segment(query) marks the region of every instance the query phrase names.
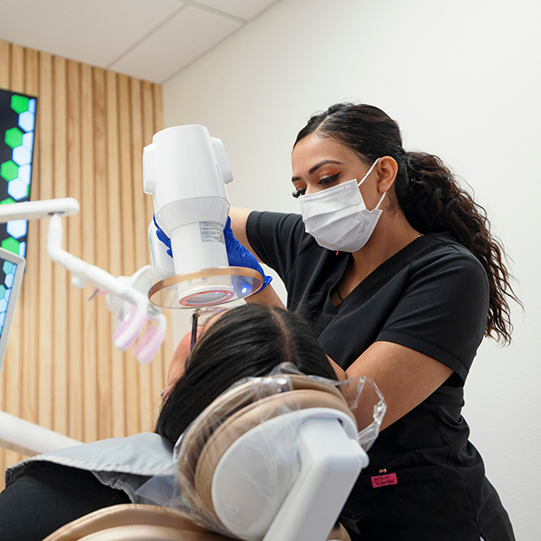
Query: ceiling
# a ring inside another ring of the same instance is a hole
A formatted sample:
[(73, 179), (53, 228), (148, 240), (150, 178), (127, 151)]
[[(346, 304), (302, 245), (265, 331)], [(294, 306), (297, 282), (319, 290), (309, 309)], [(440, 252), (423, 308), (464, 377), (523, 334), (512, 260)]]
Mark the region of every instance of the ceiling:
[(278, 0), (0, 0), (0, 39), (10, 42), (157, 83), (165, 82), (207, 51), (238, 30)]

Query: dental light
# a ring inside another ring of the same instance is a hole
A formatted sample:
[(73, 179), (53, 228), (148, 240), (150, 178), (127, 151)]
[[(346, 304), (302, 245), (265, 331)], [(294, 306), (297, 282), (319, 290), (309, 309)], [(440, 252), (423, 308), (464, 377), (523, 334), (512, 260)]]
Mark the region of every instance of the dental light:
[[(150, 362), (166, 337), (167, 322), (161, 310), (150, 303), (147, 297), (147, 293), (152, 283), (152, 267), (148, 265), (140, 269), (130, 277), (119, 276), (116, 281), (127, 287), (128, 291), (136, 294), (135, 304), (130, 300), (125, 300), (109, 291), (106, 297), (106, 307), (112, 313), (114, 331), (112, 336), (117, 349), (124, 351), (130, 347), (139, 338), (132, 352), (141, 364)], [(152, 320), (156, 321), (156, 326), (146, 323)], [(146, 330), (142, 333), (146, 324)]]
[(261, 288), (263, 281), (261, 274), (251, 269), (229, 266), (223, 233), (230, 207), (225, 185), (233, 179), (230, 166), (221, 140), (211, 137), (205, 126), (195, 125), (168, 128), (155, 134), (151, 145), (144, 148), (143, 163), (144, 192), (153, 196), (156, 224), (171, 240), (172, 259), (167, 255), (165, 246), (158, 239), (154, 223), (150, 224), (149, 232), (155, 283), (149, 290), (149, 299), (155, 305), (166, 308), (194, 308), (220, 304), (249, 296)]
[[(48, 253), (53, 261), (63, 266), (73, 273), (72, 284), (82, 289), (87, 283), (91, 284), (97, 292), (106, 294), (106, 306), (113, 315), (114, 331), (112, 335), (115, 347), (121, 351), (125, 351), (131, 347), (141, 334), (133, 352), (140, 363), (146, 364), (150, 362), (165, 339), (166, 333), (166, 320), (161, 310), (149, 302), (146, 293), (151, 282), (151, 267), (147, 266), (142, 268), (131, 277), (115, 277), (97, 266), (88, 263), (76, 257), (62, 249), (62, 239), (63, 233), (60, 215), (55, 214), (51, 218), (49, 225), (47, 247)], [(148, 320), (154, 320), (156, 325), (147, 325)]]
[[(34, 201), (0, 206), (0, 223), (21, 219), (33, 219), (50, 218), (47, 243), (47, 251), (53, 261), (63, 266), (73, 273), (72, 284), (80, 288), (89, 283), (99, 292), (107, 294), (106, 305), (113, 315), (114, 328), (113, 337), (115, 346), (121, 351), (127, 350), (139, 339), (133, 351), (139, 362), (149, 363), (165, 339), (166, 333), (166, 320), (161, 310), (148, 301), (147, 292), (152, 282), (152, 271), (150, 266), (143, 267), (131, 277), (115, 277), (107, 272), (76, 257), (62, 249), (63, 229), (60, 217), (76, 214), (79, 210), (79, 203), (73, 198)], [(155, 325), (146, 325), (150, 321), (154, 321)]]

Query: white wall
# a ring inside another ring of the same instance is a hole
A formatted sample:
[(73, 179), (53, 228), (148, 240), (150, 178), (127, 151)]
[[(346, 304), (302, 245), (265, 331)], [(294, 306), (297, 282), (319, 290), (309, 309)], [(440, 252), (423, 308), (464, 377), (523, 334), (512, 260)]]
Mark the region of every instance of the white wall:
[(291, 198), (289, 153), (295, 136), (311, 114), (341, 100), (354, 99), (379, 106), (402, 124), (406, 149), (421, 149), (439, 155), (474, 188), (477, 200), (487, 209), (495, 232), (500, 236), (513, 260), (512, 269), (518, 280), (516, 290), (525, 305), (525, 312), (514, 306), (515, 340), (509, 348), (500, 348), (491, 340), (484, 341), (467, 383), (465, 415), (473, 429), (471, 439), (485, 457), (488, 477), (494, 482), (511, 516), (519, 541), (533, 541), (539, 538), (537, 522), (540, 509), (541, 469), (536, 459), (541, 442), (541, 368), (539, 349), (541, 291), (536, 276), (541, 263), (538, 219), (541, 184), (539, 158), (541, 154), (541, 4), (535, 0), (459, 0), (450, 1), (412, 0), (283, 0), (164, 85), (166, 125), (202, 123), (224, 141), (236, 179), (228, 191), (233, 205), (295, 212), (298, 203)]

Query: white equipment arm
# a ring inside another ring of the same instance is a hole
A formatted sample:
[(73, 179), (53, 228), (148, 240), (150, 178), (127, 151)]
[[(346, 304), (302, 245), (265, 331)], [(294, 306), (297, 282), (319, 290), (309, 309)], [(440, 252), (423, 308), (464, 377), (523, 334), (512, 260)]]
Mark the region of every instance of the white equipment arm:
[(140, 339), (133, 353), (141, 363), (149, 363), (165, 339), (167, 323), (161, 309), (151, 304), (144, 293), (131, 286), (129, 280), (124, 277), (115, 277), (100, 268), (85, 262), (62, 249), (63, 230), (60, 215), (69, 216), (79, 212), (79, 203), (73, 198), (61, 198), (57, 199), (34, 201), (0, 206), (0, 223), (18, 219), (38, 219), (50, 217), (47, 247), (49, 255), (53, 261), (60, 264), (73, 273), (72, 284), (81, 288), (89, 282), (98, 290), (107, 292), (111, 297), (117, 297), (135, 308), (130, 311), (123, 310), (127, 315), (113, 334), (114, 345), (121, 351), (130, 349), (150, 318), (156, 322), (156, 327), (147, 330)]
[(29, 202), (25, 202), (0, 206), (0, 223), (4, 223), (11, 220), (26, 219), (37, 219), (46, 218), (55, 214), (61, 214), (66, 216), (70, 216), (78, 213), (80, 209), (79, 204), (74, 198), (60, 198), (58, 199), (33, 201)]
[(31, 456), (78, 445), (83, 443), (58, 433), (47, 429), (4, 412), (0, 411), (0, 446), (22, 454), (27, 456)]
[(149, 317), (157, 322), (156, 330), (146, 343), (137, 349), (136, 356), (140, 362), (148, 363), (153, 357), (165, 338), (166, 326), (166, 320), (161, 310), (150, 303), (146, 295), (128, 284), (125, 280), (115, 277), (97, 266), (88, 263), (76, 257), (62, 249), (63, 230), (60, 215), (53, 215), (50, 220), (48, 232), (47, 249), (49, 255), (53, 261), (63, 266), (73, 273), (72, 284), (81, 288), (89, 282), (98, 290), (105, 290), (110, 295), (117, 297), (136, 308), (120, 331), (113, 334), (115, 345), (119, 350), (123, 351), (129, 348), (143, 329)]

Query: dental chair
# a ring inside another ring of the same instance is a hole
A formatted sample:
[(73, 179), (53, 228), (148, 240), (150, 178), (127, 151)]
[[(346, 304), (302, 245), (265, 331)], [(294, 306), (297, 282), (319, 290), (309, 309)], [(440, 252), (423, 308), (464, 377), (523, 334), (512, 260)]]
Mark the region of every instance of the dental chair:
[[(351, 409), (352, 404), (336, 386), (304, 375), (281, 374), (260, 378), (250, 378), (222, 394), (192, 423), (175, 448), (175, 497), (166, 496), (161, 505), (126, 504), (102, 509), (66, 525), (49, 536), (43, 541), (206, 541), (236, 539), (251, 541), (301, 541), (350, 540), (347, 532), (336, 520), (360, 472), (368, 463), (367, 454), (358, 442), (358, 426)], [(377, 410), (384, 411), (384, 402), (379, 394), (367, 410), (367, 427), (372, 429)]]

